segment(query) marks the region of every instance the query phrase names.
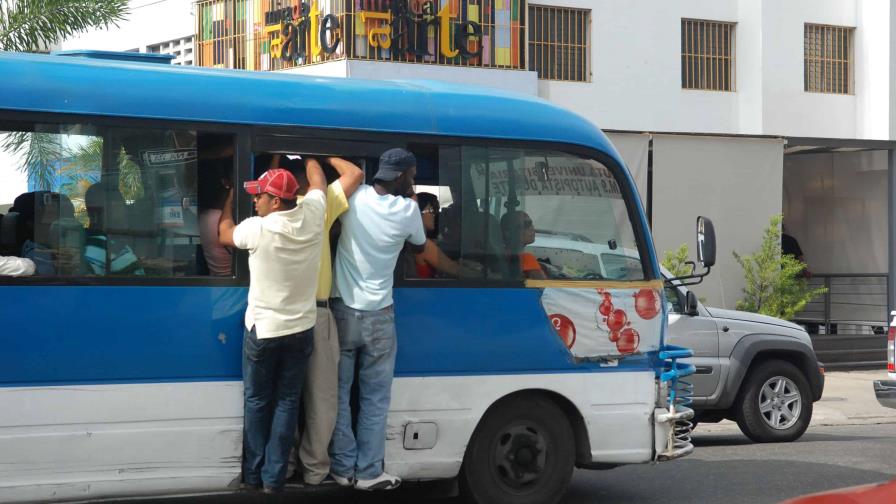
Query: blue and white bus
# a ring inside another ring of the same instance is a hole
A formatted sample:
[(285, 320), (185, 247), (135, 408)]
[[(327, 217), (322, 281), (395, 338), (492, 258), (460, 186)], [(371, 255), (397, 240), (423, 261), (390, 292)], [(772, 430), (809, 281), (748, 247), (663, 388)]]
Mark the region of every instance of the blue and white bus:
[[(209, 254), (206, 220), (216, 219), (216, 189), (222, 177), (242, 184), (268, 167), (272, 154), (337, 155), (356, 161), (371, 177), (380, 153), (397, 145), (411, 150), (419, 159), (417, 184), (441, 199), (436, 245), (461, 266), (457, 275), (419, 278), (403, 259), (395, 270), (395, 309), (398, 339), (396, 374), (387, 430), (386, 470), (407, 480), (459, 479), (461, 489), (477, 502), (557, 502), (576, 467), (586, 469), (673, 459), (691, 452), (684, 397), (675, 397), (677, 377), (692, 369), (674, 361), (689, 352), (665, 347), (666, 306), (656, 254), (636, 189), (619, 155), (599, 129), (581, 117), (539, 99), (434, 82), (333, 79), (170, 66), (138, 61), (115, 61), (115, 54), (39, 55), (0, 53), (0, 244), (0, 255), (32, 258), (37, 267), (34, 276), (0, 276), (0, 501), (90, 500), (115, 497), (235, 491), (239, 486), (242, 427), (241, 340), (248, 281), (247, 256), (236, 253), (223, 264)], [(501, 219), (510, 212), (524, 212), (519, 221), (539, 238), (530, 252), (518, 233), (508, 233)], [(544, 279), (525, 278), (520, 263), (532, 261), (532, 254)], [(251, 215), (251, 199), (238, 193), (238, 221)]]

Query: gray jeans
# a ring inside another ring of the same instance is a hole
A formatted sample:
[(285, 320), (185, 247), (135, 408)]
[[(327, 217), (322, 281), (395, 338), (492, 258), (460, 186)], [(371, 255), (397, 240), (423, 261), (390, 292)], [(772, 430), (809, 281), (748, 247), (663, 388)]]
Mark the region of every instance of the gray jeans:
[[(338, 301), (332, 307), (337, 326), (340, 345), (338, 414), (330, 446), (331, 472), (336, 475), (349, 478), (353, 476), (359, 479), (375, 479), (384, 472), (385, 437), (386, 423), (389, 409), (396, 353), (396, 337), (393, 311), (392, 306), (376, 311), (355, 310)], [(358, 379), (359, 389), (359, 409), (355, 432), (353, 432), (350, 399), (351, 390), (355, 375), (356, 360), (359, 365)]]

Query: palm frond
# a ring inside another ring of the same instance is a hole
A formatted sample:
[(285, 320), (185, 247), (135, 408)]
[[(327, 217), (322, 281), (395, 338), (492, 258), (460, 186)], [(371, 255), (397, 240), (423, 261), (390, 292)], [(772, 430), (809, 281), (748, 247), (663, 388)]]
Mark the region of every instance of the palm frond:
[(63, 144), (61, 135), (48, 133), (26, 132), (11, 132), (3, 135), (0, 141), (0, 149), (14, 156), (20, 156), (22, 160), (18, 170), (28, 175), (29, 182), (38, 189), (51, 190), (59, 163), (67, 157), (69, 153)]
[(126, 19), (128, 0), (0, 0), (0, 50), (32, 52), (46, 50), (50, 45), (57, 44), (66, 38), (93, 28), (107, 28), (111, 25), (116, 26), (118, 22)]

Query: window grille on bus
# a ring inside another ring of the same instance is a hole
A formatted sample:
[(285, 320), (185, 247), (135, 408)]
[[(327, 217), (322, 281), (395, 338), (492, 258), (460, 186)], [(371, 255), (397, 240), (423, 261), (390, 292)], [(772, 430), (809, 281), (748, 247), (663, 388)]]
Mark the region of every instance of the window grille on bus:
[(681, 19), (681, 81), (683, 89), (722, 91), (735, 91), (735, 23), (690, 19)]
[(853, 90), (853, 40), (854, 28), (805, 23), (804, 28), (804, 91), (840, 94), (851, 94)]
[(589, 82), (591, 78), (589, 65), (590, 61), (590, 45), (589, 41), (590, 21), (590, 10), (534, 5), (529, 5), (528, 11), (529, 27), (529, 70), (536, 70), (539, 79), (581, 82)]

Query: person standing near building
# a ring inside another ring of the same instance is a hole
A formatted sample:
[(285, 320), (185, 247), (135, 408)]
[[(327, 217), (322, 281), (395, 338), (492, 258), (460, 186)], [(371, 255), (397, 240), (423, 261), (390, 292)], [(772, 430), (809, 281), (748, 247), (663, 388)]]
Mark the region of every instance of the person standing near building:
[(283, 489), (290, 451), (295, 441), (295, 429), (307, 362), (313, 347), (313, 329), (316, 319), (315, 297), (326, 204), (324, 191), (326, 183), (319, 166), (310, 166), (307, 171), (309, 189), (303, 198), (297, 199), (298, 182), (290, 172), (279, 168), (268, 170), (258, 180), (246, 182), (243, 186), (253, 198), (257, 215), (235, 225), (232, 213), (233, 189), (225, 201), (219, 225), (219, 239), (222, 244), (249, 251), (250, 281), (243, 348), (244, 410), (243, 483), (250, 488), (262, 488), (265, 493), (277, 492)]
[[(373, 186), (362, 185), (349, 200), (349, 210), (341, 216), (342, 232), (338, 245), (335, 266), (335, 280), (338, 299), (332, 305), (337, 326), (340, 346), (338, 411), (335, 430), (330, 445), (331, 475), (338, 484), (364, 490), (387, 490), (399, 487), (400, 479), (384, 471), (385, 431), (390, 402), (396, 351), (396, 340), (392, 294), (393, 273), (399, 254), (407, 241), (412, 253), (423, 252), (426, 238), (419, 209), (414, 201), (406, 197), (411, 191), (416, 171), (416, 159), (409, 151), (397, 148), (382, 153)], [(350, 394), (355, 375), (356, 360), (358, 361), (359, 409), (355, 432), (352, 428)]]
[[(306, 484), (317, 485), (330, 473), (330, 461), (328, 450), (336, 421), (338, 390), (338, 370), (340, 351), (336, 325), (329, 304), (333, 275), (329, 235), (331, 226), (349, 207), (348, 200), (363, 181), (364, 174), (358, 166), (342, 158), (330, 157), (325, 161), (337, 171), (340, 177), (326, 187), (326, 214), (322, 235), (322, 243), (316, 300), (317, 307), (314, 331), (314, 347), (309, 362), (303, 394), (304, 414), (305, 422), (299, 445), (299, 457), (303, 471), (303, 479)], [(310, 185), (305, 171), (297, 170), (300, 194), (305, 194)], [(320, 170), (320, 165), (315, 158), (307, 158), (304, 162), (306, 169)]]

